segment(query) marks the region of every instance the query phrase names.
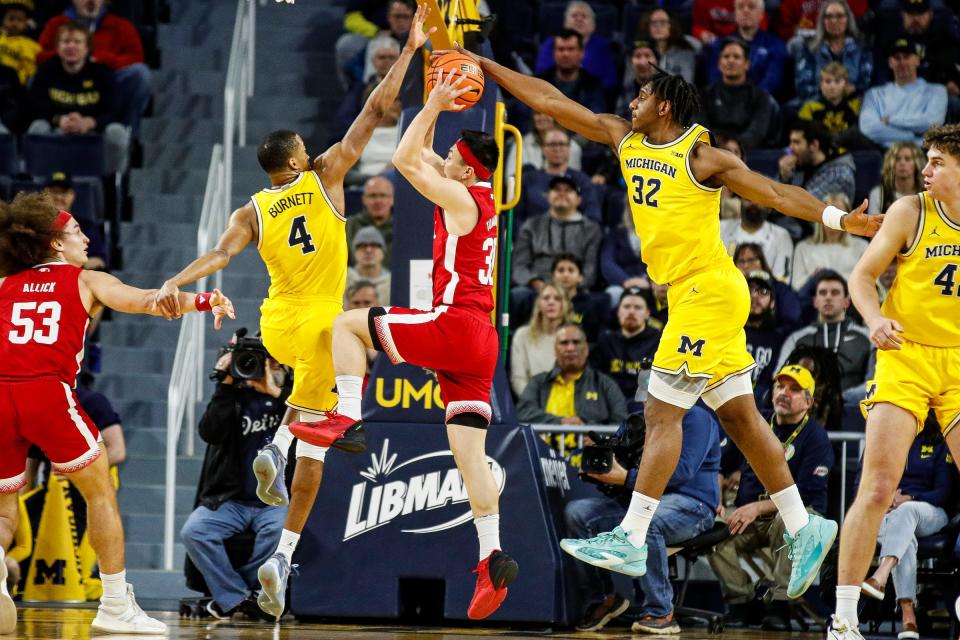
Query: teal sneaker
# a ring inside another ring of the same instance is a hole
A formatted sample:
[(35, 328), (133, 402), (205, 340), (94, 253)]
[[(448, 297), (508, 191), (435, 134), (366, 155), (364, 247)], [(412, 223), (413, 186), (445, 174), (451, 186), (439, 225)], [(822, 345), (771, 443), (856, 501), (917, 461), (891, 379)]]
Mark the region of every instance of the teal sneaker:
[(618, 525), (613, 531), (600, 534), (592, 539), (564, 539), (559, 543), (562, 550), (577, 559), (597, 567), (606, 569), (633, 577), (639, 577), (646, 574), (647, 544), (637, 548), (628, 540), (628, 533)]
[(800, 597), (809, 587), (817, 577), (820, 567), (828, 554), (838, 533), (838, 526), (836, 522), (811, 513), (808, 522), (794, 537), (784, 534), (784, 539), (790, 548), (789, 557), (792, 561), (792, 569), (787, 591), (788, 598), (794, 599)]

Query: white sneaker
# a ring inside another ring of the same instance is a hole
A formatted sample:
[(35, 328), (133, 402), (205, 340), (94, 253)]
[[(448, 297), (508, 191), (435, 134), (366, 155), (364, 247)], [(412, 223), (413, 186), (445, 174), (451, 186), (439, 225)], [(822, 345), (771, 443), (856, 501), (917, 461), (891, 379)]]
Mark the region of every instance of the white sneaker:
[(6, 583), (8, 574), (2, 550), (0, 550), (0, 635), (12, 634), (16, 630), (17, 620), (17, 613), (16, 606), (9, 594)]
[(167, 625), (147, 615), (136, 602), (132, 585), (127, 584), (126, 596), (119, 598), (103, 598), (91, 626), (92, 630), (107, 633), (141, 634), (146, 635), (164, 635), (167, 631)]
[(863, 640), (863, 636), (860, 632), (858, 627), (847, 622), (847, 620), (838, 618), (836, 614), (831, 615), (831, 621), (827, 631), (827, 640)]
[(960, 598), (959, 596), (955, 604), (956, 616), (957, 614), (958, 619), (960, 619)]

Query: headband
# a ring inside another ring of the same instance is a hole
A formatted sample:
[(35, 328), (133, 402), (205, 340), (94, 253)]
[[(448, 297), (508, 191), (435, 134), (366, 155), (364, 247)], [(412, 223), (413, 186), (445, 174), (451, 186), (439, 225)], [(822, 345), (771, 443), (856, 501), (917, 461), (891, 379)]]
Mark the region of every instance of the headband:
[(68, 223), (72, 218), (72, 215), (68, 212), (64, 210), (60, 210), (52, 225), (53, 230), (58, 231), (63, 230)]
[(466, 164), (473, 169), (478, 178), (482, 180), (486, 180), (490, 178), (492, 174), (490, 170), (480, 163), (464, 141), (461, 139), (456, 142), (456, 146)]

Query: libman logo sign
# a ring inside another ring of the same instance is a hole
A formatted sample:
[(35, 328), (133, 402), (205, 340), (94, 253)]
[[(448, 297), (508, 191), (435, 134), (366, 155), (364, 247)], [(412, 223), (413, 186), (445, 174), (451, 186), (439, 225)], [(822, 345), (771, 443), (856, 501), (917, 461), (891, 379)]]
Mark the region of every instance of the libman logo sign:
[[(364, 480), (352, 486), (343, 541), (348, 540), (395, 522), (403, 533), (416, 534), (429, 534), (451, 529), (472, 520), (466, 488), (450, 450), (441, 450), (427, 453), (399, 462), (397, 453), (390, 453), (390, 439), (384, 439), (381, 454), (371, 454), (372, 464), (359, 474)], [(494, 458), (487, 456), (498, 492), (502, 494), (506, 480), (505, 470)]]

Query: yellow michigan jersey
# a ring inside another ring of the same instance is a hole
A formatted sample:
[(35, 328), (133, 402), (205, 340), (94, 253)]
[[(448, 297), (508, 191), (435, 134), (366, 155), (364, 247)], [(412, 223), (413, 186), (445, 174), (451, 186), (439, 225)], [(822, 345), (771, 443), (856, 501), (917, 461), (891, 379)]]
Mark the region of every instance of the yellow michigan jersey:
[(308, 170), (286, 185), (263, 189), (251, 197), (258, 219), (258, 250), (267, 267), (271, 282), (268, 297), (261, 307), (261, 331), (265, 347), (275, 359), (294, 368), (294, 388), (286, 403), (295, 409), (316, 413), (333, 409), (337, 401), (331, 348), (333, 321), (342, 310), (347, 264), (345, 220), (330, 201), (317, 174)]
[(943, 432), (947, 433), (960, 422), (960, 268), (960, 225), (948, 218), (940, 203), (924, 192), (919, 195), (919, 223), (913, 243), (899, 254), (896, 278), (882, 307), (885, 316), (898, 321), (903, 329), (903, 343), (899, 350), (878, 351), (875, 378), (867, 382), (867, 393), (861, 407), (866, 411), (880, 403), (894, 404), (914, 415), (918, 429), (922, 427), (929, 409), (933, 409)]

